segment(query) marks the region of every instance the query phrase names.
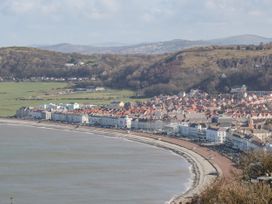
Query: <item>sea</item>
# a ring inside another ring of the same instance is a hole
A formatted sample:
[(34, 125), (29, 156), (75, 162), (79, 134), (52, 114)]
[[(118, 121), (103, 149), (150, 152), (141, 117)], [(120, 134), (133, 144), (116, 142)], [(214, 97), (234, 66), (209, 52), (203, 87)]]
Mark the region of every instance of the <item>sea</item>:
[(68, 131), (60, 129), (51, 129), (26, 126), (0, 124), (0, 204), (92, 204), (154, 204), (165, 203), (175, 196), (184, 193), (192, 184), (192, 174), (190, 171), (191, 165), (184, 158), (167, 150), (150, 145), (124, 139), (117, 137), (111, 137), (93, 133), (85, 133), (74, 131)]

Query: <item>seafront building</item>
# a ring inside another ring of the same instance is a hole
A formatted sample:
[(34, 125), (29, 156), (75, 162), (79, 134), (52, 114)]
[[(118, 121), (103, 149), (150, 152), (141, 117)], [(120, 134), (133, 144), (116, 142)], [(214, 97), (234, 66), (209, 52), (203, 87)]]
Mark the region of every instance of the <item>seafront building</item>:
[(206, 131), (206, 140), (210, 142), (212, 142), (218, 144), (223, 144), (226, 140), (226, 135), (227, 133), (225, 128), (215, 127), (209, 127)]
[(130, 129), (139, 131), (166, 134), (171, 136), (180, 137), (185, 137), (196, 142), (205, 143), (213, 145), (224, 145), (244, 151), (254, 148), (260, 148), (269, 147), (272, 142), (272, 93), (268, 92), (262, 93), (245, 93), (242, 88), (243, 94), (237, 93), (220, 95), (213, 96), (198, 90), (194, 90), (187, 94), (183, 94), (172, 96), (158, 96), (144, 102), (126, 103), (119, 101), (113, 101), (110, 105), (96, 106), (88, 104), (80, 104), (76, 103), (66, 104), (46, 104), (35, 107), (24, 107), (16, 111), (16, 117), (26, 119), (49, 120), (66, 123), (79, 124), (112, 128)]

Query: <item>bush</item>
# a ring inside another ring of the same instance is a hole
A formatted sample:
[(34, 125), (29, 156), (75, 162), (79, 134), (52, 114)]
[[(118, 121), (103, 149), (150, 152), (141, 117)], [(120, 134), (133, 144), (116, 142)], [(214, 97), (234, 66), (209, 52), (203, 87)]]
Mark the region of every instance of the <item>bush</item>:
[(177, 87), (175, 85), (171, 84), (155, 84), (157, 85), (153, 85), (144, 89), (144, 95), (148, 97), (151, 97), (156, 96), (161, 94), (164, 95), (170, 95), (177, 94), (179, 91)]
[(250, 179), (260, 176), (271, 175), (272, 169), (272, 156), (271, 152), (257, 151), (253, 151), (245, 154), (241, 156), (240, 163), (240, 169), (242, 170), (240, 174), (234, 174), (232, 179), (228, 180), (224, 179), (217, 181), (214, 185), (210, 186), (199, 196), (194, 197), (192, 201), (193, 204), (244, 204), (260, 204), (258, 203), (271, 204), (272, 202), (272, 189), (270, 183), (252, 183)]
[(272, 190), (270, 186), (266, 184), (256, 183), (258, 184), (248, 183), (244, 183), (237, 180), (229, 182), (225, 180), (221, 180), (211, 187), (207, 188), (207, 190), (203, 193), (202, 193), (200, 197), (195, 197), (191, 203), (206, 204), (254, 204), (265, 203), (269, 204), (272, 203)]

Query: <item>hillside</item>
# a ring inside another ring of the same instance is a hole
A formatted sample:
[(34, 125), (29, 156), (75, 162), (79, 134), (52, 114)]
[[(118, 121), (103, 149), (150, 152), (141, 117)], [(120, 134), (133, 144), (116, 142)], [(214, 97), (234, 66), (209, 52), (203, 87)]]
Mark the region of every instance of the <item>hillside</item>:
[(183, 90), (188, 90), (192, 88), (199, 88), (211, 92), (227, 92), (233, 87), (245, 84), (252, 90), (272, 90), (272, 44), (256, 46), (211, 46), (199, 48), (193, 48), (171, 54), (166, 55), (92, 55), (66, 54), (41, 50), (32, 48), (4, 48), (0, 49), (0, 76), (3, 78), (9, 78), (14, 77), (18, 79), (28, 78), (33, 76), (76, 77), (86, 77), (90, 78), (95, 77), (96, 81), (91, 81), (87, 84), (105, 85), (114, 88), (129, 88), (135, 90), (139, 90), (146, 95), (169, 94), (177, 93)]
[(164, 41), (166, 42), (144, 43), (140, 44), (125, 46), (112, 46), (114, 47), (104, 46), (98, 47), (98, 46), (76, 45), (66, 43), (49, 46), (43, 46), (37, 48), (39, 48), (47, 50), (61, 52), (66, 53), (70, 53), (93, 54), (161, 54), (175, 52), (188, 48), (194, 47), (198, 46), (209, 45), (209, 43), (204, 41), (196, 41), (182, 40), (176, 39), (178, 40)]
[[(197, 88), (205, 90), (209, 92), (228, 92), (231, 88), (239, 86), (243, 84), (247, 85), (250, 90), (272, 90), (272, 50), (270, 45), (265, 49), (255, 46), (250, 46), (242, 47), (238, 46), (228, 47), (220, 47), (210, 46), (212, 47), (200, 48), (195, 48), (179, 52), (168, 57), (164, 60), (153, 65), (147, 69), (142, 71), (139, 79), (142, 79), (142, 84), (148, 84), (150, 87), (146, 89), (151, 93), (159, 90), (152, 85), (162, 83), (167, 84), (166, 88), (177, 92), (181, 90), (188, 90), (193, 88)], [(163, 90), (161, 86), (160, 91)]]
[(268, 43), (272, 42), (272, 38), (268, 38), (256, 35), (251, 35), (247, 34), (249, 35), (242, 35), (232, 36), (224, 38), (209, 40), (208, 41), (209, 44), (216, 45), (258, 45), (261, 43)]
[(131, 66), (132, 68), (136, 68), (140, 66), (148, 66), (156, 62), (157, 60), (162, 59), (162, 56), (134, 55), (124, 56), (126, 55), (83, 55), (74, 53), (72, 54), (66, 54), (58, 52), (47, 51), (34, 48), (20, 47), (10, 47), (8, 48), (0, 48), (0, 77), (7, 79), (15, 78), (20, 79), (35, 77), (65, 77), (63, 78), (72, 77), (91, 77), (95, 76), (99, 79), (113, 74), (119, 70)]
[(143, 43), (134, 45), (118, 46), (113, 46), (110, 44), (102, 46), (75, 45), (66, 43), (48, 46), (37, 46), (39, 48), (47, 50), (60, 52), (67, 53), (71, 53), (76, 52), (74, 53), (89, 54), (160, 54), (177, 52), (189, 48), (202, 46), (217, 45), (245, 45), (250, 44), (257, 45), (261, 43), (261, 42), (266, 43), (272, 42), (272, 38), (267, 38), (255, 35), (240, 35), (238, 36), (233, 36), (225, 38), (216, 39), (210, 40), (199, 40), (195, 41), (179, 39), (168, 41), (149, 43)]

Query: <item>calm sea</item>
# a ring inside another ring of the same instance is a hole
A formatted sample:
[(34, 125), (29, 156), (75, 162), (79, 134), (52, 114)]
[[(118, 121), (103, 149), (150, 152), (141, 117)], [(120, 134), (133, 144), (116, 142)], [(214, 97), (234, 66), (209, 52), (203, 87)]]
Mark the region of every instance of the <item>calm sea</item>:
[(173, 196), (185, 191), (191, 184), (190, 164), (182, 158), (166, 150), (158, 148), (145, 144), (134, 142), (119, 138), (108, 137), (101, 135), (31, 127), (0, 125), (0, 204), (8, 204), (11, 202), (10, 197), (13, 197), (13, 204), (88, 204), (92, 203), (97, 204), (154, 204), (163, 203), (168, 200)]

